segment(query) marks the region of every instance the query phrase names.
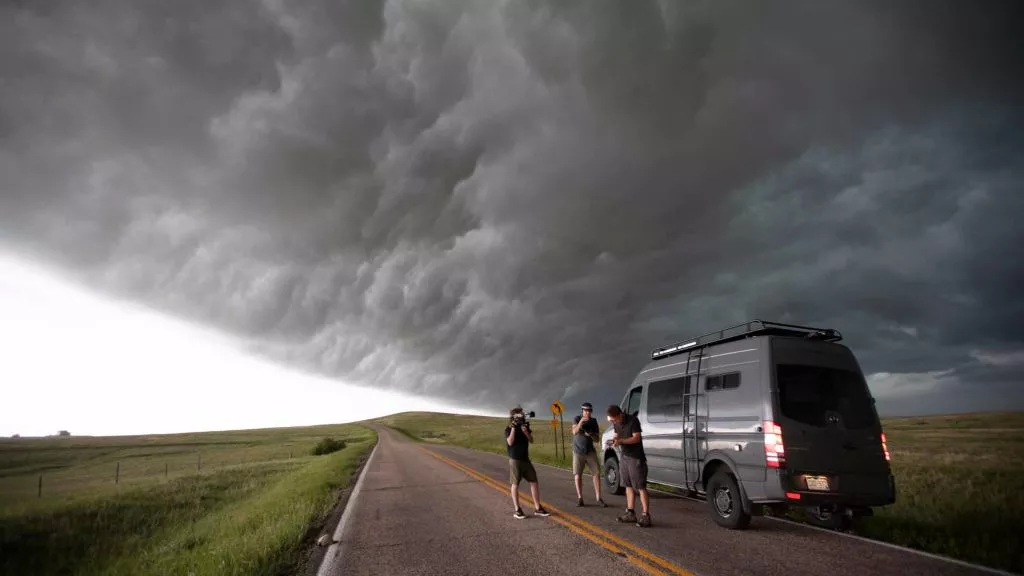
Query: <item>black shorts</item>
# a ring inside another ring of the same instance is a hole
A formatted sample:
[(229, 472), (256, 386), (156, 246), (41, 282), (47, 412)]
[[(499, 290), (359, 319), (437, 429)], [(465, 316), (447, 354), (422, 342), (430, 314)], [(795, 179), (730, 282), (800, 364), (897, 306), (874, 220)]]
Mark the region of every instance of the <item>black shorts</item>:
[(620, 476), (622, 485), (637, 490), (645, 490), (647, 487), (648, 468), (646, 459), (637, 459), (624, 455), (622, 456)]

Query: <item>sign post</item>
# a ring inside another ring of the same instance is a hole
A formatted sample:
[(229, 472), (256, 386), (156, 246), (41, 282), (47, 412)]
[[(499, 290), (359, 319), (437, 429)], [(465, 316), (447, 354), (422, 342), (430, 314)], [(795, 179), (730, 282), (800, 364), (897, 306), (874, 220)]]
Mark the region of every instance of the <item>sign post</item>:
[[(557, 399), (551, 404), (550, 408), (553, 414), (558, 417), (560, 432), (556, 441), (556, 445), (561, 441), (562, 451), (562, 459), (564, 460), (567, 456), (565, 445), (564, 422), (562, 418), (564, 411), (564, 405)], [(553, 428), (555, 427), (553, 420)], [(557, 449), (556, 451), (556, 459), (557, 457)]]
[(558, 421), (553, 417), (550, 423), (552, 430), (552, 439), (554, 443), (555, 454), (555, 458), (558, 459), (558, 441), (557, 437)]

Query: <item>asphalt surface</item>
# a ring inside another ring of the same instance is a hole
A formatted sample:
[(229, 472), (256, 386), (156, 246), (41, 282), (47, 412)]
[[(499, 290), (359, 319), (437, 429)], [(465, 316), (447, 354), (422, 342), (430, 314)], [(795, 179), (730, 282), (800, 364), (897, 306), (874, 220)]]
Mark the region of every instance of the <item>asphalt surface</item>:
[[(705, 503), (651, 492), (652, 527), (646, 529), (614, 520), (625, 507), (625, 496), (603, 495), (609, 508), (577, 507), (571, 473), (537, 464), (541, 496), (552, 517), (532, 516), (532, 498), (520, 496), (527, 519), (515, 520), (508, 490), (508, 458), (455, 447), (417, 444), (386, 428), (379, 428), (378, 454), (368, 464), (361, 494), (349, 501), (352, 517), (340, 537), (339, 553), (329, 574), (442, 574), (505, 575), (602, 573), (719, 576), (857, 574), (916, 576), (980, 575), (992, 572), (799, 525), (755, 517), (746, 531), (731, 531), (720, 528), (710, 518)], [(594, 501), (590, 477), (584, 478), (584, 499), (589, 505)], [(524, 481), (521, 492), (528, 494), (528, 486)]]
[(377, 452), (368, 463), (361, 491), (349, 501), (351, 517), (339, 540), (339, 556), (332, 561), (331, 575), (498, 575), (507, 576), (600, 574), (615, 566), (616, 576), (642, 575), (649, 573), (560, 524), (551, 517), (533, 516), (532, 499), (520, 500), (527, 519), (515, 519), (507, 485), (503, 492), (428, 454), (398, 434), (386, 428), (378, 428), (379, 438)]

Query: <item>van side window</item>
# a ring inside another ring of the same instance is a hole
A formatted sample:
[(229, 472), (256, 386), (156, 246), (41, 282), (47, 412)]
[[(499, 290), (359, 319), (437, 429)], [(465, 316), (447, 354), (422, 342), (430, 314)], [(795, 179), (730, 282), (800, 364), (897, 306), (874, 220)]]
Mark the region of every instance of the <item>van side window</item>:
[(643, 389), (641, 385), (631, 390), (630, 394), (627, 400), (626, 406), (624, 411), (628, 414), (635, 416), (638, 414), (640, 407), (640, 403), (642, 396)]
[(740, 372), (734, 372), (732, 373), (716, 375), (707, 377), (705, 383), (705, 391), (733, 389), (740, 387)]
[(688, 384), (689, 377), (678, 377), (659, 381), (653, 381), (648, 384), (647, 405), (647, 420), (651, 422), (678, 422), (683, 420), (683, 397)]

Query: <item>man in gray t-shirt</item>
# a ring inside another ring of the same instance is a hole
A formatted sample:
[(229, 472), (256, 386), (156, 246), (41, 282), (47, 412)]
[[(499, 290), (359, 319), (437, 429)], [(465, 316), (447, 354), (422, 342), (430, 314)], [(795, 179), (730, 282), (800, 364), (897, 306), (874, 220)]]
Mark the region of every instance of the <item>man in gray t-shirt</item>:
[[(642, 428), (639, 421), (634, 415), (624, 413), (618, 405), (610, 405), (607, 410), (607, 417), (615, 432), (611, 445), (621, 447), (620, 477), (622, 484), (626, 489), (627, 508), (625, 513), (617, 519), (621, 522), (635, 522), (638, 527), (651, 527), (647, 486), (648, 467), (642, 437)], [(639, 493), (643, 511), (638, 520), (634, 511), (635, 493)]]
[(582, 487), (582, 475), (584, 467), (589, 468), (593, 481), (596, 503), (603, 508), (607, 506), (601, 497), (600, 481), (601, 477), (601, 470), (594, 443), (600, 439), (600, 427), (592, 415), (592, 405), (584, 402), (581, 407), (581, 413), (574, 418), (572, 429), (573, 441), (573, 473), (577, 496), (577, 506), (583, 506)]

